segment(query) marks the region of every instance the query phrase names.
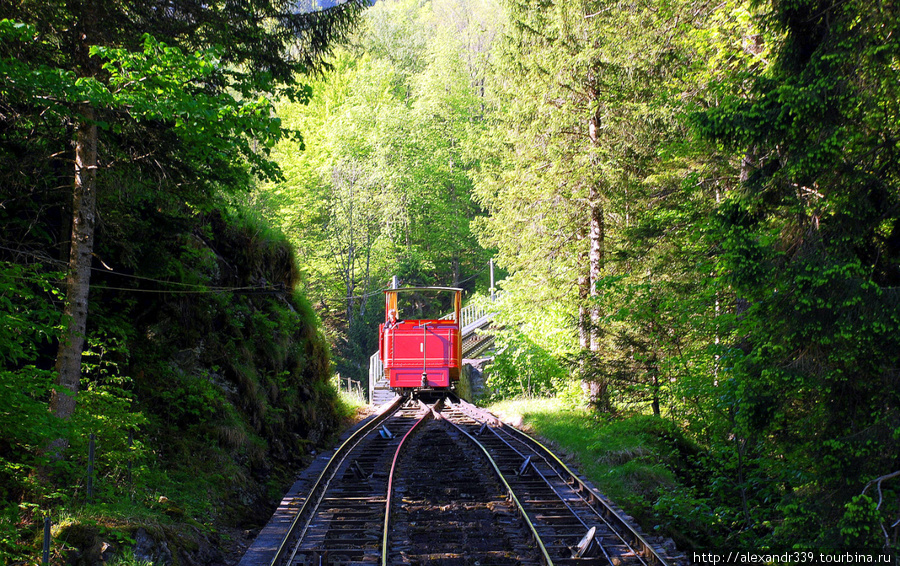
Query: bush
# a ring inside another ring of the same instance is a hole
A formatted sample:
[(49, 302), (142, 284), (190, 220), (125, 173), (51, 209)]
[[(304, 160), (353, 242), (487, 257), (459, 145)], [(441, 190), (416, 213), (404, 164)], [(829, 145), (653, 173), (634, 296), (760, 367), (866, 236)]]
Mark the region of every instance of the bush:
[(520, 331), (507, 329), (498, 333), (496, 338), (498, 350), (493, 362), (486, 370), (486, 379), (487, 395), (491, 401), (517, 397), (540, 397), (550, 395), (565, 387), (567, 380), (567, 372), (553, 356)]

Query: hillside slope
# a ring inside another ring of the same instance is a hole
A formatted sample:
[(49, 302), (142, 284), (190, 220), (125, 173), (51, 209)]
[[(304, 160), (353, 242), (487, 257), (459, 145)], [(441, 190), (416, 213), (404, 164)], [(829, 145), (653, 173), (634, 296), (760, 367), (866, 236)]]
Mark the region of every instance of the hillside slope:
[[(46, 412), (55, 352), (54, 327), (61, 317), (53, 249), (32, 246), (15, 250), (7, 240), (0, 272), (0, 323), (4, 353), (0, 378), (0, 490), (6, 503), (0, 517), (0, 557), (4, 563), (33, 563), (39, 558), (42, 515), (53, 520), (53, 564), (91, 564), (115, 558), (149, 560), (162, 564), (219, 564), (232, 528), (252, 529), (265, 522), (301, 461), (340, 424), (340, 408), (329, 383), (330, 357), (316, 317), (300, 291), (293, 250), (280, 235), (242, 214), (223, 212), (167, 214), (148, 208), (135, 217), (108, 224), (94, 265), (88, 335), (76, 415), (61, 427)], [(64, 461), (49, 462), (41, 448), (59, 433), (70, 443)], [(89, 435), (95, 437), (95, 461), (88, 495)]]

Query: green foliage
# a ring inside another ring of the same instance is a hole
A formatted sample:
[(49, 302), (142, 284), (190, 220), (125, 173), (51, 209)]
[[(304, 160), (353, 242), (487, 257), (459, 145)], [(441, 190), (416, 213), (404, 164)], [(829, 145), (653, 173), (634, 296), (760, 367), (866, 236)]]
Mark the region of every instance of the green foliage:
[[(40, 513), (49, 512), (58, 523), (61, 512), (73, 512), (86, 503), (89, 436), (94, 432), (96, 447), (93, 476), (93, 503), (70, 521), (87, 529), (94, 522), (129, 525), (135, 515), (209, 528), (222, 522), (247, 520), (253, 511), (243, 504), (226, 505), (226, 501), (268, 500), (273, 485), (279, 492), (309, 444), (322, 441), (345, 415), (338, 409), (334, 390), (326, 383), (330, 373), (328, 350), (311, 307), (301, 294), (290, 292), (298, 281), (292, 250), (283, 237), (250, 214), (222, 212), (195, 218), (189, 232), (168, 233), (152, 240), (166, 249), (167, 263), (156, 264), (137, 279), (97, 273), (92, 301), (93, 314), (83, 366), (77, 409), (63, 431), (49, 414), (46, 405), (53, 372), (24, 362), (48, 363), (48, 355), (42, 348), (60, 311), (47, 299), (55, 281), (38, 267), (24, 269), (14, 264), (0, 274), (6, 300), (0, 315), (10, 331), (2, 335), (11, 342), (0, 376), (3, 393), (0, 403), (0, 484), (5, 500), (29, 502), (4, 509), (0, 529), (3, 556), (27, 558), (36, 551), (29, 537), (40, 529)], [(69, 458), (49, 466), (60, 489), (43, 483), (37, 473), (42, 464), (41, 447), (61, 434), (69, 440)], [(165, 290), (190, 292), (140, 293), (148, 285), (165, 284)], [(104, 245), (101, 253), (115, 264), (119, 252)], [(96, 535), (109, 541), (112, 533), (98, 531)]]
[(301, 153), (295, 140), (284, 139), (273, 148), (273, 155), (286, 175), (283, 180), (265, 185), (253, 198), (273, 222), (283, 227), (302, 258), (301, 267), (310, 287), (310, 296), (328, 329), (336, 355), (336, 371), (342, 376), (366, 382), (369, 356), (377, 349), (375, 326), (384, 316), (380, 292), (397, 275), (402, 285), (463, 285), (468, 291), (485, 281), (482, 272), (490, 254), (478, 245), (469, 221), (481, 212), (471, 199), (471, 173), (478, 165), (479, 156), (472, 152), (473, 140), (485, 127), (482, 90), (487, 54), (485, 42), (496, 24), (488, 17), (464, 17), (467, 2), (378, 2), (369, 9), (352, 48), (336, 52), (331, 71), (312, 85), (316, 95), (307, 106), (281, 100), (277, 108), (286, 126), (302, 133), (309, 147)]
[(53, 340), (61, 314), (49, 300), (57, 294), (54, 286), (60, 275), (56, 273), (47, 273), (39, 264), (25, 266), (4, 262), (0, 264), (0, 358), (0, 428), (3, 432), (0, 438), (0, 493), (5, 501), (14, 501), (23, 491), (35, 488), (32, 477), (37, 463), (28, 456), (34, 453), (50, 434), (59, 434), (58, 426), (47, 413), (46, 404), (53, 378), (52, 372), (36, 364), (42, 349)]
[[(845, 509), (867, 480), (896, 469), (898, 335), (897, 168), (892, 149), (897, 122), (895, 13), (851, 2), (829, 10), (813, 4), (727, 4), (703, 7), (647, 2), (612, 11), (602, 4), (511, 1), (503, 4), (509, 24), (499, 45), (496, 74), (498, 128), (485, 137), (483, 166), (476, 178), (476, 198), (491, 214), (477, 221), (483, 243), (499, 248), (501, 262), (512, 274), (503, 284), (520, 324), (539, 318), (546, 305), (562, 306), (568, 346), (557, 349), (577, 375), (599, 384), (611, 401), (608, 410), (650, 410), (673, 418), (711, 454), (691, 472), (703, 481), (680, 483), (654, 502), (658, 520), (679, 540), (690, 545), (769, 543), (813, 546), (843, 540), (842, 525), (869, 521), (861, 504)], [(587, 288), (589, 206), (603, 208), (602, 270)], [(593, 310), (594, 352), (577, 352), (575, 336)], [(525, 334), (541, 337), (542, 327)]]
[[(184, 142), (184, 146), (190, 153), (185, 157), (199, 164), (231, 163), (245, 159), (250, 163), (252, 173), (263, 178), (275, 178), (278, 169), (267, 158), (269, 149), (289, 132), (282, 129), (280, 119), (274, 115), (271, 102), (262, 94), (252, 98), (249, 85), (235, 84), (241, 95), (220, 92), (210, 95), (197, 86), (212, 79), (221, 69), (220, 50), (212, 49), (185, 55), (179, 48), (166, 45), (144, 33), (142, 53), (101, 46), (91, 46), (91, 54), (103, 60), (103, 68), (108, 74), (107, 84), (91, 85), (101, 105), (127, 108), (130, 115), (136, 119), (172, 121), (174, 133)], [(305, 104), (309, 93), (307, 88), (295, 88), (290, 97)], [(273, 92), (274, 85), (254, 84), (264, 92)]]
[[(93, 477), (99, 498), (120, 498), (128, 464), (139, 464), (144, 456), (142, 442), (128, 446), (128, 430), (134, 431), (146, 422), (142, 415), (132, 409), (131, 380), (120, 372), (120, 364), (125, 365), (126, 352), (120, 339), (103, 335), (91, 338), (84, 368), (83, 389), (79, 396), (78, 410), (70, 422), (60, 423), (47, 412), (47, 401), (54, 379), (53, 372), (34, 365), (46, 363), (44, 345), (51, 342), (60, 313), (48, 299), (55, 296), (54, 284), (60, 275), (44, 272), (40, 265), (24, 266), (5, 264), (0, 278), (3, 282), (1, 317), (4, 325), (3, 336), (11, 341), (4, 350), (7, 354), (0, 369), (0, 467), (0, 490), (5, 501), (18, 501), (19, 504), (3, 508), (4, 518), (0, 524), (0, 556), (11, 559), (26, 559), (31, 551), (22, 545), (21, 524), (31, 518), (40, 519), (48, 508), (71, 504), (73, 499), (84, 500), (89, 435), (95, 432), (99, 448)], [(68, 438), (73, 458), (52, 464), (51, 468), (58, 481), (71, 489), (59, 489), (41, 482), (39, 467), (48, 465), (41, 451), (49, 440), (62, 436)]]
[[(20, 506), (4, 508), (0, 531), (2, 557), (34, 561), (42, 514), (72, 517), (69, 542), (90, 547), (95, 537), (112, 537), (116, 546), (129, 545), (129, 521), (150, 516), (209, 534), (213, 525), (246, 519), (267, 504), (267, 485), (282, 486), (309, 443), (321, 442), (337, 424), (333, 391), (325, 384), (330, 368), (328, 349), (309, 303), (293, 290), (299, 283), (293, 250), (276, 230), (252, 214), (228, 212), (257, 178), (273, 181), (280, 171), (268, 155), (277, 141), (303, 146), (301, 138), (283, 127), (271, 101), (277, 98), (306, 103), (311, 93), (298, 73), (322, 69), (332, 40), (346, 36), (365, 3), (351, 0), (325, 13), (296, 12), (288, 2), (261, 0), (192, 4), (161, 12), (154, 2), (92, 2), (50, 7), (28, 0), (0, 7), (0, 186), (0, 223), (0, 423), (0, 496)], [(97, 199), (97, 213), (85, 351), (75, 413), (66, 421), (52, 420), (47, 410), (61, 320), (60, 275), (46, 272), (36, 261), (57, 270), (68, 254), (72, 224), (73, 140), (86, 114), (96, 117), (100, 166), (90, 190)], [(92, 504), (85, 504), (89, 434), (96, 437)], [(45, 450), (51, 439), (68, 440), (67, 458), (49, 462)], [(225, 506), (224, 500), (256, 502), (257, 507)]]
[(519, 422), (534, 433), (552, 443), (554, 448), (564, 454), (571, 454), (579, 469), (607, 496), (646, 527), (655, 524), (656, 530), (676, 539), (680, 546), (688, 544), (707, 546), (725, 543), (721, 533), (732, 526), (724, 520), (724, 515), (729, 512), (726, 505), (717, 506), (704, 492), (704, 485), (708, 477), (706, 468), (711, 456), (690, 439), (673, 422), (656, 417), (632, 415), (616, 418), (600, 414), (587, 407), (574, 407), (564, 399), (545, 399), (505, 401), (492, 405), (491, 410), (504, 417), (506, 421)]
[(59, 297), (54, 284), (61, 278), (59, 273), (45, 271), (41, 264), (19, 265), (5, 261), (0, 263), (0, 341), (0, 361), (8, 368), (33, 359), (40, 346), (53, 340), (59, 319), (59, 312), (46, 303), (48, 298)]
[[(813, 2), (688, 4), (649, 0), (614, 7), (598, 2), (377, 2), (367, 13), (365, 26), (310, 90), (288, 80), (300, 66), (320, 62), (321, 52), (281, 58), (284, 35), (304, 28), (275, 18), (279, 5), (253, 0), (249, 4), (271, 18), (249, 22), (241, 41), (221, 41), (241, 14), (210, 4), (190, 38), (180, 16), (137, 34), (121, 2), (98, 3), (97, 9), (124, 25), (106, 30), (81, 55), (67, 52), (69, 7), (32, 22), (30, 0), (0, 10), (0, 179), (3, 185), (0, 291), (0, 487), (5, 500), (38, 501), (0, 514), (0, 550), (21, 558), (41, 510), (82, 497), (85, 435), (100, 430), (99, 506), (133, 492), (140, 506), (174, 520), (241, 515), (217, 502), (258, 480), (257, 498), (278, 490), (265, 462), (286, 467), (307, 445), (337, 423), (326, 338), (315, 327), (320, 316), (340, 375), (362, 378), (375, 345), (372, 327), (382, 314), (379, 289), (395, 274), (406, 284), (484, 285), (482, 267), (492, 247), (508, 274), (497, 339), (500, 350), (488, 375), (494, 396), (555, 395), (577, 411), (534, 409), (527, 420), (580, 453), (605, 490), (659, 530), (686, 546), (881, 546), (891, 511), (860, 494), (867, 482), (899, 468), (900, 229), (896, 148), (900, 125), (897, 7), (853, 1), (827, 6)], [(82, 100), (97, 105), (106, 166), (99, 180), (100, 222), (91, 324), (79, 412), (63, 431), (47, 419), (59, 278), (23, 256), (50, 266), (64, 239), (70, 167), (61, 165)], [(53, 471), (75, 489), (56, 489), (37, 480), (41, 445), (54, 434), (68, 437), (77, 455)], [(605, 417), (582, 409), (581, 379), (603, 386)], [(239, 194), (255, 173), (268, 181), (246, 199)], [(127, 461), (134, 461), (134, 485), (126, 490), (121, 473)], [(602, 234), (589, 234), (591, 213), (600, 210)], [(304, 285), (316, 309), (290, 290)], [(156, 7), (136, 1), (128, 6), (137, 15)], [(137, 432), (136, 449), (122, 444), (128, 431)], [(192, 453), (203, 463), (180, 465)]]
[(842, 540), (849, 546), (871, 546), (877, 539), (868, 499), (856, 497), (861, 483), (897, 468), (897, 445), (890, 433), (900, 413), (895, 375), (898, 325), (896, 314), (897, 257), (892, 242), (896, 215), (897, 162), (882, 153), (880, 139), (893, 136), (897, 128), (894, 93), (884, 82), (897, 72), (884, 64), (883, 55), (897, 52), (897, 42), (881, 43), (884, 24), (895, 15), (845, 3), (827, 22), (813, 5), (772, 5), (767, 22), (780, 39), (772, 43), (774, 62), (767, 73), (754, 76), (750, 92), (724, 98), (722, 105), (695, 117), (701, 133), (745, 152), (744, 183), (722, 202), (714, 229), (722, 246), (719, 281), (741, 299), (734, 322), (740, 354), (731, 357), (727, 374), (733, 384), (727, 408), (739, 437), (747, 444), (746, 462), (784, 483), (784, 491), (771, 493), (785, 522), (772, 531), (774, 540), (821, 544)]
[[(221, 75), (221, 52), (215, 48), (185, 54), (180, 48), (167, 45), (144, 33), (142, 49), (137, 51), (100, 45), (90, 45), (90, 55), (101, 62), (105, 78), (79, 76), (74, 70), (27, 62), (11, 57), (0, 58), (0, 71), (10, 77), (3, 94), (17, 104), (38, 99), (47, 100), (46, 115), (64, 119), (72, 115), (72, 107), (85, 104), (107, 111), (97, 126), (119, 136), (126, 126), (119, 114), (127, 113), (127, 120), (167, 123), (183, 145), (182, 159), (198, 167), (242, 168), (248, 162), (251, 174), (274, 179), (279, 171), (267, 157), (270, 147), (288, 134), (272, 111), (271, 102), (263, 95), (251, 97), (252, 90), (248, 84), (233, 83), (239, 93), (209, 91), (202, 86)], [(0, 23), (0, 35), (7, 41), (40, 38), (34, 26), (3, 19)], [(255, 87), (265, 93), (274, 92), (275, 84), (256, 83)], [(300, 88), (290, 97), (304, 102), (309, 90)]]
[(866, 495), (858, 495), (844, 505), (844, 513), (839, 525), (843, 544), (851, 548), (877, 548), (882, 544), (881, 524), (882, 518), (877, 508), (876, 502)]
[[(706, 146), (693, 140), (683, 117), (687, 110), (716, 103), (709, 79), (745, 71), (752, 58), (741, 41), (750, 12), (744, 2), (698, 7), (664, 2), (643, 2), (612, 10), (603, 3), (504, 1), (508, 24), (495, 50), (496, 124), (482, 142), (483, 166), (476, 176), (476, 198), (491, 214), (476, 221), (482, 243), (499, 248), (499, 262), (512, 273), (503, 284), (508, 299), (536, 319), (547, 304), (564, 306), (563, 334), (570, 342), (561, 349), (577, 377), (592, 381), (605, 410), (633, 404), (660, 406), (672, 401), (672, 384), (706, 366), (715, 291), (708, 286), (714, 265), (709, 256), (711, 241), (704, 238), (718, 188), (730, 171), (722, 162), (705, 161)], [(592, 228), (592, 215), (599, 210), (599, 226)]]
[(495, 336), (497, 354), (486, 372), (486, 385), (488, 399), (493, 401), (518, 397), (542, 397), (552, 395), (566, 382), (567, 372), (551, 354), (536, 344), (520, 331), (507, 331)]
[(112, 566), (152, 566), (152, 562), (138, 559), (134, 556), (134, 551), (129, 547), (125, 547), (122, 552), (116, 555), (109, 564)]

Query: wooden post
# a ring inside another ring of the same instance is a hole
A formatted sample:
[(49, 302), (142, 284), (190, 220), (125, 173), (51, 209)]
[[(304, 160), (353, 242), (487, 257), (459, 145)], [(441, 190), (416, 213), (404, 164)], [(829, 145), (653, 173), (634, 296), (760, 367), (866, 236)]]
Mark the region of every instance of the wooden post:
[(133, 501), (134, 496), (133, 483), (132, 479), (133, 465), (133, 448), (134, 444), (133, 439), (133, 431), (129, 431), (128, 441), (129, 453), (127, 472), (127, 481), (129, 488), (130, 493), (130, 497)]
[(44, 520), (43, 546), (42, 565), (45, 566), (49, 566), (50, 541), (51, 527), (51, 520), (48, 515)]

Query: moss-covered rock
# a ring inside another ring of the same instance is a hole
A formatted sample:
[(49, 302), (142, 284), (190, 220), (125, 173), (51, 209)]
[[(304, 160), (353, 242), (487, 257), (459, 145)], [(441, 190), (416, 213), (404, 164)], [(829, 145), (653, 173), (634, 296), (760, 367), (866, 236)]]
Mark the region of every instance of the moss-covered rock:
[[(283, 236), (248, 215), (218, 210), (172, 217), (159, 210), (147, 210), (140, 223), (119, 226), (118, 238), (99, 238), (97, 255), (116, 270), (96, 270), (92, 283), (88, 338), (76, 413), (65, 432), (69, 442), (65, 459), (47, 467), (45, 476), (22, 480), (36, 465), (17, 463), (13, 440), (0, 433), (0, 493), (17, 502), (0, 508), (0, 562), (27, 563), (40, 554), (42, 513), (49, 513), (56, 525), (52, 541), (55, 560), (71, 564), (100, 564), (115, 559), (123, 563), (146, 561), (176, 566), (222, 563), (219, 547), (228, 544), (218, 533), (255, 529), (264, 524), (311, 451), (336, 431), (342, 419), (337, 396), (330, 384), (331, 357), (317, 317), (303, 295), (294, 252)], [(47, 378), (42, 390), (24, 392), (38, 416), (47, 413), (45, 396), (51, 381)], [(86, 492), (90, 434), (96, 438), (90, 504)], [(35, 350), (38, 366), (52, 368), (53, 350)]]

